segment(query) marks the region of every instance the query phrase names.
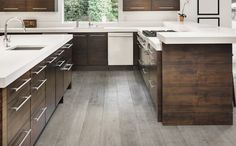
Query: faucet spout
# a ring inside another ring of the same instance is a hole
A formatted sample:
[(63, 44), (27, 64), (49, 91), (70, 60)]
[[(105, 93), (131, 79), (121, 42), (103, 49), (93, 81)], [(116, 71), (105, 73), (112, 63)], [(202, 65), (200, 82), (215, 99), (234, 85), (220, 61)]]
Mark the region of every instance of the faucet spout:
[(24, 32), (26, 32), (26, 28), (24, 23), (20, 18), (14, 17), (12, 18), (11, 18), (7, 20), (6, 19), (5, 26), (4, 37), (3, 41), (5, 42), (5, 46), (8, 47), (10, 47), (9, 42), (10, 44), (10, 38), (8, 36), (8, 25), (10, 22), (15, 21), (19, 22), (22, 26), (22, 27), (24, 30)]

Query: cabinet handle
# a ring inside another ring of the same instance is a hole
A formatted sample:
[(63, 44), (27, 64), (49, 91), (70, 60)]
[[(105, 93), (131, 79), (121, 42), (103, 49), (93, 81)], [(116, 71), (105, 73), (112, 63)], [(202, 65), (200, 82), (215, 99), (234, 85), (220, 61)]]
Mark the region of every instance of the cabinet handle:
[(22, 97), (26, 99), (17, 107), (12, 107), (12, 109), (16, 111), (16, 112), (21, 109), (21, 108), (31, 97), (31, 95), (30, 95), (26, 97)]
[(65, 45), (61, 48), (67, 49), (71, 48), (73, 45), (74, 44), (67, 44)]
[(57, 58), (58, 57), (52, 57), (52, 60), (47, 61), (48, 64), (50, 64), (54, 62)]
[(65, 71), (70, 71), (73, 65), (74, 64), (66, 64), (65, 67), (64, 67), (60, 70)]
[(63, 54), (61, 53), (64, 53), (64, 50), (61, 50), (60, 52), (55, 55), (59, 56)]
[(15, 88), (10, 88), (16, 92), (20, 90), (22, 88), (29, 82), (31, 81), (31, 78), (27, 79), (25, 79), (23, 85), (22, 83), (19, 87)]
[(174, 7), (170, 7), (169, 5), (169, 7), (167, 6), (165, 7), (159, 7), (159, 9), (174, 9)]
[(34, 10), (47, 10), (47, 8), (31, 8)]
[(105, 37), (107, 35), (88, 35), (91, 37)]
[(146, 8), (144, 7), (131, 7), (128, 9), (135, 10), (144, 10)]
[(31, 72), (34, 74), (38, 74), (37, 75), (41, 73), (47, 66), (47, 65), (43, 66), (40, 66), (41, 69), (38, 71)]
[(144, 70), (146, 69), (143, 68), (142, 70), (143, 74), (147, 74), (148, 72)]
[(27, 131), (24, 131), (24, 133), (26, 133), (25, 137), (23, 139), (20, 143), (19, 146), (22, 146), (24, 142), (30, 134), (32, 130), (31, 129)]
[(66, 60), (57, 62), (57, 65), (55, 66), (60, 67), (65, 63), (65, 61)]
[(47, 80), (47, 79), (43, 80), (40, 80), (41, 84), (37, 87), (32, 87), (32, 89), (37, 90), (38, 90), (44, 85)]
[(155, 88), (155, 85), (152, 84), (153, 81), (151, 80), (147, 81), (149, 82), (151, 88)]
[(36, 118), (33, 119), (38, 122), (40, 120), (44, 113), (47, 109), (47, 107), (45, 107), (44, 109), (43, 107), (41, 114)]
[(19, 10), (19, 8), (2, 8), (5, 10)]

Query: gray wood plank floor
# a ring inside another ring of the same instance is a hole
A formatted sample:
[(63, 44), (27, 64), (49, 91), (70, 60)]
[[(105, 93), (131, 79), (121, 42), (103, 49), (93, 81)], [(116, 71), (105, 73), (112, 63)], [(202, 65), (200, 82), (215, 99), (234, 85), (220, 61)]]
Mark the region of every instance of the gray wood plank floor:
[(73, 72), (73, 86), (72, 90), (68, 90), (64, 97), (64, 104), (59, 105), (44, 131), (35, 146), (236, 146), (236, 126), (164, 126), (156, 121), (156, 117), (152, 103), (146, 88), (141, 78), (140, 74), (136, 71), (97, 71), (93, 72)]

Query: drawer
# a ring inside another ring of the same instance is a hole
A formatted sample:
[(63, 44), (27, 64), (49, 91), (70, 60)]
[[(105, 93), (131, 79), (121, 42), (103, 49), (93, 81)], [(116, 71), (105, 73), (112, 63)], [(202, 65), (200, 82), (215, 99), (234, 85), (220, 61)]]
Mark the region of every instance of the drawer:
[(38, 106), (41, 102), (45, 102), (46, 98), (46, 80), (43, 81), (36, 86), (38, 87), (32, 87), (32, 91), (31, 94), (32, 92), (31, 105), (31, 112), (32, 114), (37, 110)]
[(32, 96), (28, 92), (27, 94), (20, 96), (8, 104), (8, 139), (10, 142), (17, 133), (18, 133), (21, 128), (26, 122), (30, 120), (30, 101)]
[(72, 51), (73, 43), (71, 42), (69, 42), (62, 47), (65, 51), (65, 55), (64, 55), (66, 59), (71, 59), (72, 57)]
[(54, 53), (55, 56), (60, 57), (64, 57), (65, 56), (65, 52), (64, 48), (62, 48), (58, 50)]
[(24, 126), (23, 126), (12, 140), (13, 141), (11, 141), (7, 144), (10, 146), (30, 146), (31, 144), (31, 131), (30, 120), (26, 122)]
[(32, 145), (34, 145), (34, 144), (41, 133), (46, 124), (46, 113), (45, 115), (47, 108), (45, 106), (45, 102), (41, 102), (38, 106), (37, 109), (32, 116), (31, 121), (31, 130), (32, 128), (31, 141)]
[(32, 80), (31, 83), (33, 87), (36, 83), (37, 85), (38, 80), (42, 80), (45, 79), (45, 72), (47, 65), (46, 66), (45, 62), (44, 62), (40, 63), (40, 64), (35, 66), (31, 71), (31, 76)]
[(28, 93), (30, 90), (30, 85), (31, 81), (30, 72), (28, 72), (22, 76), (7, 87), (8, 97), (8, 103), (10, 102), (17, 97), (23, 95), (24, 93)]
[(72, 81), (72, 71), (73, 63), (72, 65), (71, 60), (67, 61), (67, 62), (61, 70), (65, 71), (64, 72), (64, 92), (67, 90)]

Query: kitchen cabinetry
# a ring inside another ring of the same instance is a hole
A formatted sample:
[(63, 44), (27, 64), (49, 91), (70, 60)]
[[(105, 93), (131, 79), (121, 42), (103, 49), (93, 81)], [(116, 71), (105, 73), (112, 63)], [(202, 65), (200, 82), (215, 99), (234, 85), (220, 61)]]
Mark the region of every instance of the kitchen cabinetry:
[(0, 11), (25, 11), (26, 9), (26, 0), (0, 0)]
[(176, 11), (180, 10), (180, 1), (178, 0), (152, 0), (152, 10), (155, 11), (167, 11), (176, 10)]
[(126, 11), (151, 11), (151, 0), (123, 0), (123, 10)]
[(55, 11), (55, 0), (26, 0), (27, 4), (27, 11)]
[(55, 64), (56, 66), (55, 61), (57, 58), (55, 54), (54, 52), (54, 54), (47, 58), (46, 61), (47, 66), (46, 71), (46, 76), (47, 80), (46, 85), (46, 104), (47, 108), (46, 113), (46, 121), (47, 123), (49, 119), (53, 113), (56, 107), (56, 94), (55, 96), (56, 90), (56, 82), (55, 78), (56, 78), (55, 72), (56, 73), (55, 66)]
[(60, 49), (59, 51), (58, 49), (56, 56), (57, 54), (56, 69), (56, 106), (59, 103), (62, 98), (64, 94), (64, 72), (60, 69), (65, 65), (66, 61), (64, 57), (64, 49)]
[(33, 68), (31, 72), (31, 79), (32, 77), (31, 84), (31, 95), (32, 93), (31, 102), (31, 144), (33, 146), (44, 127), (46, 123), (46, 117), (45, 112), (47, 108), (45, 103), (46, 101), (46, 82), (47, 80), (45, 74), (46, 65), (44, 61), (38, 65)]
[(68, 87), (71, 83), (71, 70), (70, 70), (72, 66), (71, 61), (72, 54), (71, 49), (72, 44), (68, 43), (62, 47), (57, 51), (41, 62), (12, 83), (6, 88), (0, 89), (1, 101), (1, 105), (5, 108), (1, 108), (2, 116), (2, 122), (1, 131), (1, 136), (2, 140), (0, 144), (4, 146), (13, 146), (17, 145), (24, 146), (33, 146), (42, 132), (47, 122), (53, 113), (56, 107), (56, 94), (58, 95), (57, 102), (59, 102), (64, 93), (64, 87)]
[(84, 66), (88, 65), (88, 34), (74, 34), (73, 37), (73, 55), (72, 59), (73, 57), (73, 62), (75, 65), (76, 66)]
[(88, 64), (92, 66), (104, 66), (108, 65), (107, 48), (107, 34), (105, 33), (96, 33), (92, 34), (89, 34), (88, 37)]
[(87, 34), (74, 34), (73, 44), (74, 42), (73, 51), (73, 62), (75, 66), (75, 68), (80, 67), (99, 67), (108, 66), (107, 46), (107, 33), (91, 33)]
[(123, 10), (126, 11), (178, 11), (180, 8), (180, 0), (123, 0)]
[(153, 102), (154, 106), (156, 109), (158, 119), (159, 123), (162, 119), (162, 57), (162, 53), (161, 51), (157, 51), (151, 46), (145, 42), (145, 40), (142, 40), (142, 38), (138, 36), (137, 38), (138, 42), (137, 43), (139, 50), (140, 54), (139, 55), (139, 69), (143, 78), (144, 81), (148, 89)]
[(0, 6), (0, 11), (55, 11), (57, 10), (56, 5), (56, 0), (0, 0), (1, 5)]

